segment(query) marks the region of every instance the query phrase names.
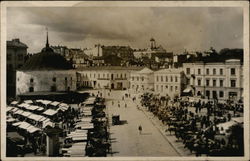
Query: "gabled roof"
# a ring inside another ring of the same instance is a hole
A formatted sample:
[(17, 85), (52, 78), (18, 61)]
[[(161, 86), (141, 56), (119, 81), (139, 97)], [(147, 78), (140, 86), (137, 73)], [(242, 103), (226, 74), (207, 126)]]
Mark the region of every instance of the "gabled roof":
[(154, 72), (154, 71), (146, 67), (141, 70), (136, 73), (140, 74), (150, 74)]

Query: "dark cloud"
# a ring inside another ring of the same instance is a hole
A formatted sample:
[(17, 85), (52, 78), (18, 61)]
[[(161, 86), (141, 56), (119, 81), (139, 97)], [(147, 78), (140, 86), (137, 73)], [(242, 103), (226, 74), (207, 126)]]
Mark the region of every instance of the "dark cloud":
[(231, 7), (140, 7), (64, 7), (36, 7), (22, 8), (8, 8), (7, 13), (7, 17), (8, 39), (19, 37), (25, 40), (31, 51), (37, 51), (43, 45), (45, 32), (45, 27), (49, 27), (51, 43), (70, 45), (74, 44), (83, 47), (90, 47), (98, 42), (116, 45), (121, 44), (130, 45), (134, 47), (143, 48), (148, 46), (150, 37), (154, 37), (159, 44), (171, 51), (178, 52), (185, 49), (192, 50), (204, 50), (212, 46), (219, 50), (226, 47), (228, 48), (243, 47), (243, 12), (241, 8)]

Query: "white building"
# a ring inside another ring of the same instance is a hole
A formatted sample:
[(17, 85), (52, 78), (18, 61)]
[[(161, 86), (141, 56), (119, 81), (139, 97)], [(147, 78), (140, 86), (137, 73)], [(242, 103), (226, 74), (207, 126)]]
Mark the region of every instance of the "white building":
[(146, 67), (139, 71), (135, 71), (131, 72), (130, 83), (130, 89), (134, 92), (142, 92), (146, 90), (152, 90), (153, 92), (154, 86), (154, 71)]
[(20, 95), (28, 93), (37, 92), (46, 92), (69, 91), (76, 91), (76, 71), (72, 70), (72, 67), (66, 60), (62, 55), (54, 53), (53, 49), (49, 47), (48, 40), (47, 36), (47, 43), (45, 48), (43, 48), (41, 52), (36, 54), (29, 58), (22, 68), (17, 71), (16, 82), (16, 91), (17, 95)]
[(194, 96), (204, 96), (207, 98), (216, 98), (216, 97), (220, 100), (225, 100), (230, 99), (237, 100), (242, 99), (243, 95), (243, 66), (240, 61), (241, 60), (235, 59), (229, 59), (224, 62), (210, 63), (197, 62), (197, 63), (183, 63), (183, 69), (187, 77), (187, 83), (193, 88)]
[(98, 44), (93, 47), (94, 48), (86, 49), (84, 51), (84, 53), (90, 57), (99, 57), (103, 56), (103, 52), (102, 47), (100, 44)]
[(130, 67), (110, 66), (97, 66), (95, 67), (88, 67), (79, 69), (77, 73), (78, 88), (83, 88), (90, 87), (96, 89), (106, 88), (111, 89), (128, 89), (130, 86), (130, 74), (132, 71), (142, 69), (138, 67)]
[(168, 96), (172, 98), (176, 96), (180, 96), (182, 92), (185, 88), (186, 81), (184, 73), (182, 70), (183, 69), (176, 69), (170, 68), (168, 69), (162, 69), (155, 72), (154, 73), (154, 89), (155, 93), (157, 93), (163, 96)]

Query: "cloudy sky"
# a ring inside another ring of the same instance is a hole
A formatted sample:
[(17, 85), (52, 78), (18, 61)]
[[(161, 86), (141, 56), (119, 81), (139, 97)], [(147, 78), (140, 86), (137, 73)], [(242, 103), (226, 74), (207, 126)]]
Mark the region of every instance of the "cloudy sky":
[(217, 50), (224, 48), (243, 48), (243, 11), (241, 8), (231, 7), (152, 7), (76, 7), (73, 8), (69, 7), (25, 7), (12, 7), (7, 9), (7, 39), (20, 38), (20, 40), (28, 45), (28, 52), (34, 53), (38, 52), (45, 46), (46, 34), (46, 27), (48, 27), (49, 33), (49, 40), (51, 45), (65, 45), (69, 47), (86, 48), (90, 48), (99, 43), (105, 45), (129, 45), (134, 48), (147, 48), (151, 37), (155, 37), (156, 44), (161, 45), (168, 50), (176, 53), (181, 52), (185, 49), (191, 51), (200, 50), (198, 51), (207, 50), (212, 46)]

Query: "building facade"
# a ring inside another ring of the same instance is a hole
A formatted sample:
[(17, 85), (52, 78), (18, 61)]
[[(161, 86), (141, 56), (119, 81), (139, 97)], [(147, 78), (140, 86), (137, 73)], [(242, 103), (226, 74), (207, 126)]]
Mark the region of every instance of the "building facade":
[(134, 92), (141, 92), (149, 90), (153, 91), (154, 87), (154, 71), (146, 67), (139, 71), (135, 71), (131, 72), (130, 81), (130, 89)]
[(202, 96), (208, 98), (216, 98), (219, 100), (228, 100), (226, 99), (238, 100), (242, 99), (243, 95), (243, 66), (240, 60), (236, 59), (229, 59), (224, 62), (210, 63), (199, 62), (193, 63), (183, 63), (183, 69), (187, 77), (187, 84), (193, 88), (193, 92), (195, 96)]
[(105, 66), (99, 67), (95, 66), (97, 67), (90, 67), (82, 68), (77, 71), (77, 76), (78, 88), (90, 88), (99, 89), (103, 88), (112, 89), (120, 89), (120, 90), (124, 89), (128, 89), (130, 86), (130, 73), (133, 71), (141, 69), (142, 68), (135, 67), (131, 67)]
[(61, 55), (54, 52), (52, 48), (49, 47), (48, 36), (46, 46), (40, 53), (35, 54), (29, 58), (22, 68), (17, 71), (16, 78), (16, 94), (19, 95), (36, 92), (54, 92), (63, 91), (67, 92), (76, 90), (76, 72), (73, 68), (71, 64)]
[(7, 41), (7, 82), (7, 97), (14, 97), (16, 93), (15, 91), (16, 87), (16, 70), (20, 69), (24, 64), (26, 60), (27, 54), (27, 45), (23, 43), (18, 39), (14, 39), (11, 41)]
[(162, 96), (168, 96), (172, 98), (174, 98), (175, 96), (179, 96), (183, 93), (182, 92), (186, 87), (186, 79), (183, 71), (181, 70), (183, 69), (176, 69), (170, 68), (168, 69), (162, 69), (155, 72), (154, 73), (154, 91)]

